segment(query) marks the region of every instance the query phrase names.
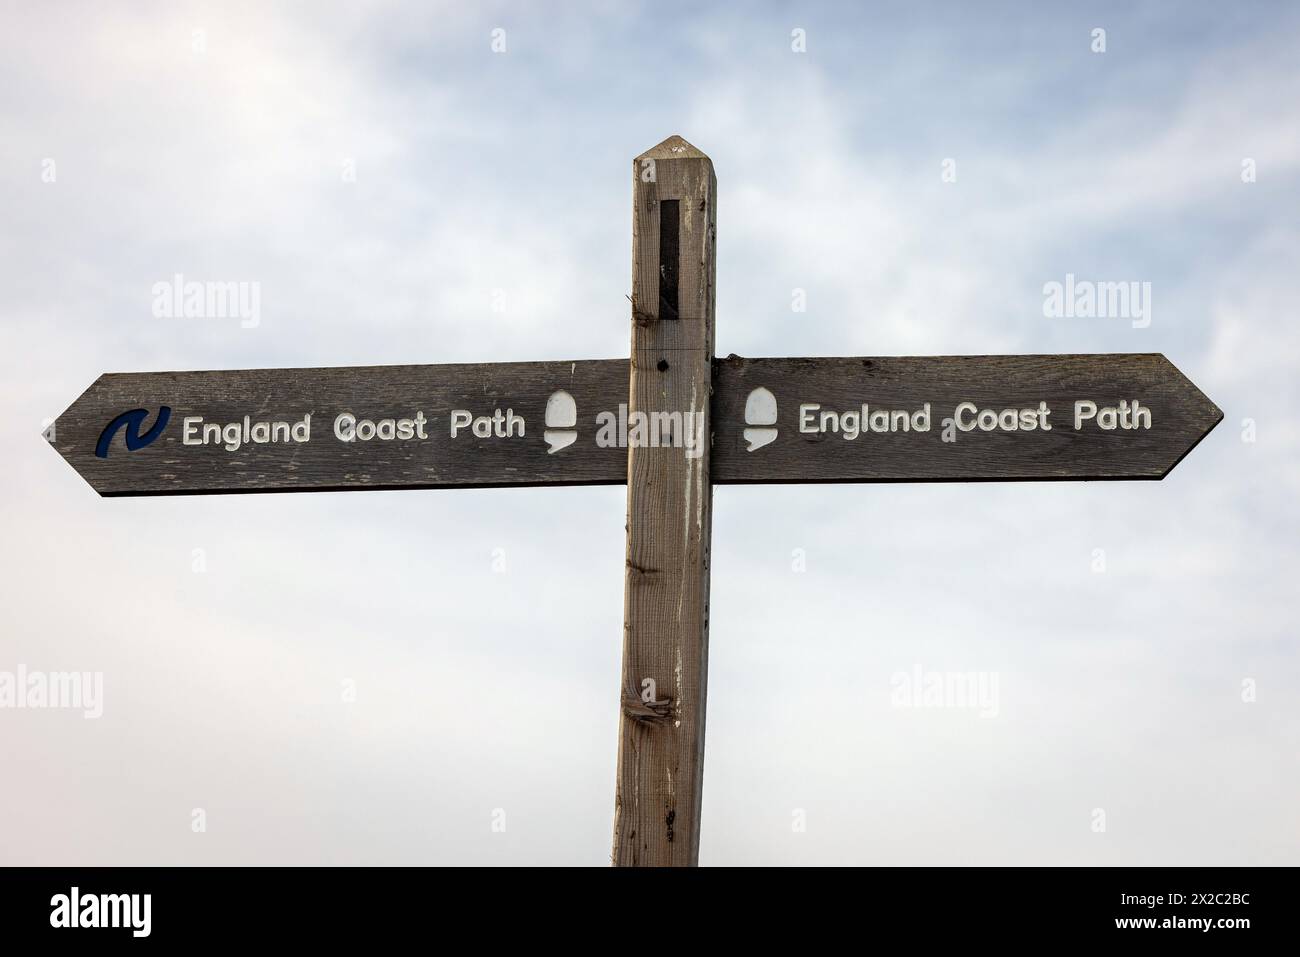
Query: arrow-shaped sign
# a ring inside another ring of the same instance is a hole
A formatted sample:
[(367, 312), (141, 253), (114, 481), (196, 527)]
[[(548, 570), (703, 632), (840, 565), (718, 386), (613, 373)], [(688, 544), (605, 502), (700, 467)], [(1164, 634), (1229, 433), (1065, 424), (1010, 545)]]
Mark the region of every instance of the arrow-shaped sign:
[(103, 375), (55, 422), (52, 441), (62, 456), (104, 496), (572, 484), (617, 484), (626, 480), (626, 454), (596, 445), (588, 423), (590, 411), (627, 402), (628, 362), (600, 361), (284, 369)]
[(1139, 479), (1162, 479), (1222, 418), (1222, 412), (1171, 363), (1160, 354), (770, 359), (719, 359), (715, 367), (713, 474), (717, 483)]
[(1219, 409), (1161, 355), (1121, 355), (759, 359), (714, 358), (717, 182), (709, 157), (676, 135), (633, 160), (631, 360), (127, 374), (103, 375), (45, 433), (62, 455), (103, 496), (627, 483), (620, 722), (613, 860), (622, 866), (698, 863), (707, 677), (713, 485), (732, 483), (1137, 479), (1162, 479), (1223, 417)]
[(691, 456), (711, 437), (713, 483), (1161, 478), (1223, 418), (1219, 409), (1161, 355), (1088, 355), (885, 358), (722, 359), (715, 362), (710, 420), (689, 411), (646, 414), (629, 408), (627, 360), (125, 374), (102, 375), (57, 421), (51, 435), (58, 451), (101, 495), (129, 495), (624, 483), (630, 445)]

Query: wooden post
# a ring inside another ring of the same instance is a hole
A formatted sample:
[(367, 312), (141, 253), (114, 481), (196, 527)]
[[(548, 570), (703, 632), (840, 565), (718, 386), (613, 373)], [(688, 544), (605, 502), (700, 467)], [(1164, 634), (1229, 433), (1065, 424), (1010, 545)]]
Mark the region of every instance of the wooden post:
[[(710, 471), (712, 364), (714, 350), (716, 182), (710, 158), (676, 135), (633, 160), (633, 224), (632, 329), (629, 405), (627, 542), (621, 716), (612, 862), (619, 866), (696, 865), (698, 860), (706, 701), (712, 484)], [(668, 446), (637, 445), (637, 412), (672, 423), (677, 441)]]

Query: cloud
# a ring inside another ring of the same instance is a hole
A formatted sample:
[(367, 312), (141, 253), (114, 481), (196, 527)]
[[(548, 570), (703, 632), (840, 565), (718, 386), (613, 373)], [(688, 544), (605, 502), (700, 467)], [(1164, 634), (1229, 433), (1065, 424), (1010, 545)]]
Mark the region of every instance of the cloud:
[[(238, 5), (9, 11), (0, 46), (0, 322), (1, 469), (0, 666), (100, 668), (107, 675), (103, 721), (0, 712), (0, 735), (30, 775), (0, 796), (6, 860), (36, 863), (277, 862), (603, 862), (607, 850), (617, 732), (624, 490), (593, 488), (99, 501), (37, 435), (101, 371), (602, 357), (626, 352), (631, 156), (676, 131), (710, 153), (719, 176), (718, 350), (752, 355), (1164, 351), (1227, 412), (1226, 421), (1163, 483), (719, 488), (715, 509), (705, 862), (1288, 862), (1276, 836), (1294, 832), (1295, 657), (1288, 640), (1296, 535), (1296, 427), (1284, 411), (1294, 393), (1297, 142), (1293, 17), (1214, 34), (1203, 11), (1183, 12), (1178, 40), (1157, 13), (1113, 18), (1111, 52), (1094, 58), (1070, 18), (1038, 12), (1016, 28), (971, 13), (917, 21), (812, 11), (807, 55), (790, 53), (788, 11), (692, 12), (679, 32), (622, 3), (542, 13), (511, 5), (273, 8)], [(1041, 284), (1065, 273), (1154, 282), (1156, 313), (1150, 330), (1042, 319)], [(150, 285), (174, 274), (262, 283), (263, 325), (163, 323), (149, 315)], [(1000, 716), (891, 708), (889, 675), (914, 666), (1000, 674)], [(492, 55), (488, 30), (507, 29), (511, 52)], [(208, 834), (189, 831), (194, 806), (211, 810)], [(1239, 181), (1245, 156), (1259, 160), (1258, 183)], [(1113, 823), (1104, 836), (1088, 827), (1098, 805)], [(1241, 680), (1254, 677), (1260, 699), (1242, 703)], [(45, 157), (57, 160), (57, 183), (40, 181)], [(1240, 441), (1245, 417), (1258, 423), (1257, 442)], [(956, 159), (956, 183), (940, 180), (944, 158)]]

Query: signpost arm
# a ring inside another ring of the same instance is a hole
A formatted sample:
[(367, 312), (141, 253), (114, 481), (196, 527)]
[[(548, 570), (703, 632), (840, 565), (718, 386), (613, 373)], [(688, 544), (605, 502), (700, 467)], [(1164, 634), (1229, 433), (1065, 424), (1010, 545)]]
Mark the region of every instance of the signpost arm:
[[(618, 866), (696, 865), (698, 860), (705, 720), (712, 487), (710, 468), (710, 403), (714, 346), (716, 182), (710, 158), (675, 135), (633, 161), (633, 271), (631, 363), (629, 393), (628, 489), (623, 662), (613, 861)], [(681, 439), (670, 446), (638, 444), (636, 436), (637, 413), (666, 415)]]

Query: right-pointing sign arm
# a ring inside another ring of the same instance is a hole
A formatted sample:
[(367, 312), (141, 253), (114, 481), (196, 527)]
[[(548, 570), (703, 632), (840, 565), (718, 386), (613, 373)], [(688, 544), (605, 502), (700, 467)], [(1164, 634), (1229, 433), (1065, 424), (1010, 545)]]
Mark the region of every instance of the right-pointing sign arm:
[(1162, 479), (1222, 418), (1222, 412), (1161, 354), (1075, 355), (851, 358), (721, 359), (715, 361), (713, 477), (718, 484), (761, 483), (1132, 479)]

